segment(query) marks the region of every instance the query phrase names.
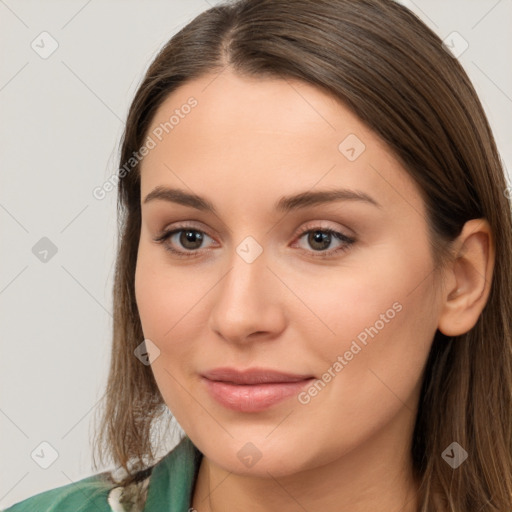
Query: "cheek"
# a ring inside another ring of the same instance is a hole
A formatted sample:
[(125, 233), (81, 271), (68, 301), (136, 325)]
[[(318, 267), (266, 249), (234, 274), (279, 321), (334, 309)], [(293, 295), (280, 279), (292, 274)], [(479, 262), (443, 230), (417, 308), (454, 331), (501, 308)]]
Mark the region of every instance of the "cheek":
[(145, 257), (143, 252), (139, 251), (135, 276), (135, 296), (143, 331), (145, 337), (154, 340), (160, 339), (166, 325), (168, 330), (170, 324), (170, 320), (162, 309), (165, 303), (171, 311), (173, 306), (171, 293), (166, 293), (166, 287), (161, 277), (149, 263)]
[(186, 424), (184, 413), (190, 405), (186, 405), (187, 395), (179, 384), (187, 381), (185, 375), (189, 372), (189, 366), (192, 360), (192, 345), (186, 341), (195, 335), (190, 332), (190, 326), (197, 325), (195, 321), (190, 321), (197, 309), (191, 309), (197, 300), (196, 293), (192, 292), (193, 287), (187, 284), (186, 273), (155, 262), (155, 256), (139, 248), (135, 278), (135, 296), (145, 340), (150, 339), (158, 348), (158, 356), (152, 361), (151, 368), (157, 385), (167, 405), (174, 415)]
[[(359, 397), (364, 396), (374, 401), (379, 392), (390, 394), (388, 387), (396, 391), (397, 395), (407, 397), (421, 375), (437, 325), (436, 306), (432, 302), (431, 280), (428, 276), (431, 269), (429, 260), (425, 255), (421, 258), (406, 252), (394, 250), (391, 258), (381, 257), (372, 264), (352, 272), (342, 272), (339, 278), (315, 282), (318, 286), (300, 290), (297, 294), (307, 298), (306, 302), (314, 314), (311, 321), (303, 324), (309, 329), (306, 339), (314, 341), (306, 350), (318, 358), (317, 372), (334, 385), (327, 385), (332, 390), (324, 394), (326, 399), (330, 393), (341, 393)], [(326, 374), (329, 370), (338, 377), (334, 379)]]
[(173, 395), (181, 389), (177, 383), (189, 378), (198, 370), (193, 366), (201, 348), (197, 341), (204, 338), (201, 332), (207, 322), (209, 305), (206, 295), (215, 283), (208, 276), (192, 270), (192, 267), (171, 266), (165, 259), (165, 255), (158, 254), (158, 250), (141, 247), (139, 251), (135, 276), (135, 295), (144, 337), (151, 340), (158, 348), (159, 352), (151, 367), (158, 385), (163, 395)]
[(331, 275), (313, 282), (295, 278), (294, 293), (304, 301), (310, 311), (295, 312), (295, 321), (300, 324), (300, 329), (307, 330), (302, 337), (306, 340), (315, 341), (314, 346), (304, 347), (308, 350), (314, 348), (315, 352), (322, 355), (326, 362), (349, 350), (355, 340), (362, 348), (373, 337), (390, 330), (389, 326), (402, 312), (404, 299), (399, 280), (394, 280), (394, 276), (380, 272), (363, 269), (350, 272), (340, 270), (339, 276)]
[(138, 254), (135, 276), (135, 296), (144, 334), (148, 338), (163, 341), (171, 338), (173, 333), (186, 318), (187, 313), (197, 299), (199, 291), (195, 288), (196, 282), (192, 283), (187, 272), (171, 266), (165, 263), (158, 252), (141, 247)]
[(331, 439), (333, 449), (346, 443), (347, 448), (357, 437), (361, 441), (384, 426), (403, 408), (407, 414), (414, 409), (423, 370), (435, 330), (435, 312), (426, 308), (431, 298), (427, 282), (421, 284), (411, 293), (411, 285), (417, 270), (410, 264), (400, 266), (400, 276), (381, 267), (382, 274), (374, 270), (371, 275), (372, 285), (357, 274), (332, 285), (327, 293), (317, 293), (308, 297), (319, 306), (316, 312), (335, 333), (330, 333), (314, 347), (315, 356), (321, 356), (316, 367), (319, 380), (316, 387), (312, 386), (300, 398), (301, 407), (317, 425), (339, 425), (338, 432), (340, 437)]

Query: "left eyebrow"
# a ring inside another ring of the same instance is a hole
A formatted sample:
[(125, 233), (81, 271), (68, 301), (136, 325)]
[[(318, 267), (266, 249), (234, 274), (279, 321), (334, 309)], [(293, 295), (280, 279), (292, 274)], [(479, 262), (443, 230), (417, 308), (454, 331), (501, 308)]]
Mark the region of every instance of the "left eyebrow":
[[(338, 201), (361, 201), (382, 209), (382, 205), (369, 195), (361, 191), (346, 189), (336, 189), (338, 190), (308, 191), (297, 194), (280, 198), (274, 206), (275, 210), (281, 212), (287, 212), (304, 208), (315, 205), (328, 203)], [(212, 202), (207, 199), (197, 195), (180, 189), (158, 186), (146, 196), (143, 202), (145, 204), (154, 200), (160, 200), (172, 202), (204, 211), (218, 215)]]
[(275, 205), (275, 210), (282, 212), (287, 212), (319, 204), (323, 204), (338, 201), (361, 201), (379, 208), (383, 208), (375, 199), (362, 191), (346, 189), (336, 189), (338, 190), (309, 191), (290, 196), (282, 197)]

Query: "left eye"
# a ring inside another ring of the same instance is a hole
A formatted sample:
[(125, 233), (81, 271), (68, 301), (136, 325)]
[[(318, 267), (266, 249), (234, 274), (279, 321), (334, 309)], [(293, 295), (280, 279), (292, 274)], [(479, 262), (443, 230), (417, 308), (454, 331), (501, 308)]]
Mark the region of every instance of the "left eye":
[[(308, 234), (307, 241), (314, 250), (300, 249), (315, 257), (326, 258), (335, 253), (348, 250), (356, 240), (332, 229), (318, 227), (304, 230), (297, 235), (299, 240)], [(185, 226), (179, 226), (172, 230), (164, 232), (153, 240), (163, 244), (166, 250), (179, 257), (194, 257), (198, 255), (198, 252), (205, 237), (212, 239), (203, 231)], [(334, 238), (342, 242), (340, 247), (326, 251), (325, 249), (331, 245)], [(174, 248), (173, 244), (166, 242), (169, 240), (171, 243), (176, 235), (178, 244), (186, 249), (185, 251)]]
[[(354, 239), (334, 230), (326, 228), (315, 228), (302, 232), (299, 238), (300, 239), (307, 235), (308, 235), (306, 240), (311, 247), (317, 247), (316, 253), (320, 252), (320, 254), (313, 254), (316, 257), (326, 257), (334, 253), (347, 250), (354, 242)], [(340, 247), (326, 251), (322, 250), (330, 246), (333, 239), (336, 239), (342, 243)]]

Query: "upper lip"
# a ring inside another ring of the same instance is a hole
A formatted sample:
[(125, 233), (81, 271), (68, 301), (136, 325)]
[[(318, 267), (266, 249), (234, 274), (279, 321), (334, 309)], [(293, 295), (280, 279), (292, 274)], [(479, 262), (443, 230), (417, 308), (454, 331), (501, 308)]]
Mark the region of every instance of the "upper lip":
[(215, 381), (231, 382), (237, 384), (279, 383), (292, 382), (296, 382), (308, 379), (314, 377), (311, 375), (303, 375), (287, 373), (271, 369), (259, 368), (253, 368), (242, 370), (238, 370), (234, 368), (223, 367), (218, 368), (202, 373), (202, 376), (210, 380)]

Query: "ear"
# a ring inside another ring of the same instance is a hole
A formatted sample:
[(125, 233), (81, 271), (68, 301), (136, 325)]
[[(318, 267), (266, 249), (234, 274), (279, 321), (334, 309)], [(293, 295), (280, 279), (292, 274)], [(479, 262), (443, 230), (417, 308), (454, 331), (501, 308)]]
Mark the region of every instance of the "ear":
[(460, 235), (454, 243), (455, 253), (455, 258), (445, 272), (445, 281), (447, 285), (443, 291), (438, 327), (441, 332), (448, 336), (456, 336), (468, 332), (476, 323), (487, 301), (490, 291), (495, 259), (495, 250), (492, 230), (486, 218), (479, 218), (466, 222)]

